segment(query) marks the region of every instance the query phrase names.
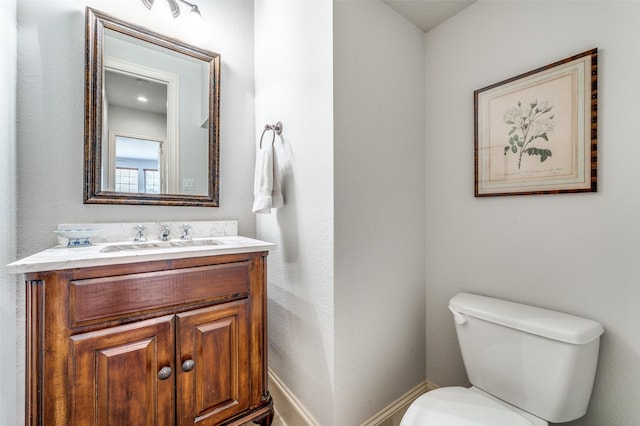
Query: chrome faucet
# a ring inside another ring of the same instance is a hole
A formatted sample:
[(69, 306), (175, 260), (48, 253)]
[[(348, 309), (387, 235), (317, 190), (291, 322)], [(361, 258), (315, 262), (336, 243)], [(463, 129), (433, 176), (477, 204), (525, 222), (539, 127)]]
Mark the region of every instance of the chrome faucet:
[(189, 233), (189, 231), (191, 227), (191, 225), (187, 224), (183, 224), (182, 227), (182, 233), (180, 238), (183, 240), (191, 240), (192, 237), (191, 236)]
[(144, 237), (144, 232), (146, 229), (146, 227), (142, 225), (137, 225), (132, 228), (136, 231), (136, 235), (134, 239), (134, 242), (145, 242), (146, 240), (145, 235)]
[(160, 240), (164, 241), (168, 241), (169, 240), (170, 228), (168, 225), (161, 225), (161, 229)]

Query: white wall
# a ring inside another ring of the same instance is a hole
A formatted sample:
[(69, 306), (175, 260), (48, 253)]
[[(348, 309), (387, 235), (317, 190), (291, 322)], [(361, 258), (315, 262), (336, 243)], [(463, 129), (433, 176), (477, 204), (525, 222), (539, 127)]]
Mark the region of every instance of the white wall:
[(19, 304), (16, 277), (5, 273), (3, 266), (14, 260), (16, 253), (16, 92), (17, 35), (16, 18), (16, 0), (0, 1), (0, 67), (0, 201), (0, 274), (0, 360), (0, 365), (9, 366), (5, 371), (0, 389), (0, 424), (9, 425), (24, 423), (24, 401), (17, 396), (23, 394), (24, 372), (13, 368), (17, 363), (18, 353), (24, 348), (23, 335), (17, 331), (17, 311), (21, 310)]
[(334, 92), (335, 282), (335, 383), (336, 425), (355, 425), (361, 423), (425, 379), (425, 283), (424, 260), (425, 253), (424, 88), (424, 34), (382, 2), (339, 1), (334, 3)]
[(259, 133), (266, 123), (284, 122), (283, 138), (276, 141), (277, 154), (286, 161), (285, 207), (257, 220), (258, 237), (278, 243), (279, 249), (269, 255), (269, 280), (270, 366), (321, 425), (359, 424), (424, 379), (424, 65), (423, 34), (380, 2), (258, 1), (256, 5), (256, 125)]
[[(251, 211), (253, 175), (254, 108), (253, 1), (219, 0), (199, 3), (205, 23), (199, 28), (181, 20), (158, 22), (140, 1), (122, 0), (17, 1), (18, 38), (17, 53), (18, 70), (17, 83), (17, 162), (3, 155), (1, 161), (8, 166), (0, 168), (8, 177), (17, 170), (18, 257), (29, 255), (56, 244), (54, 231), (58, 223), (161, 221), (238, 219), (240, 234), (248, 236), (255, 235), (255, 219)], [(221, 55), (220, 201), (220, 208), (83, 205), (84, 83), (84, 14), (87, 5), (119, 18), (215, 52)], [(11, 60), (11, 26), (16, 19), (9, 14), (13, 2), (2, 1), (2, 72), (10, 73), (12, 60), (5, 62), (4, 50)], [(6, 363), (16, 367), (19, 375), (24, 373), (24, 286), (21, 282), (18, 286), (17, 343), (19, 347), (15, 362)], [(5, 400), (20, 417), (23, 412), (23, 378), (16, 381), (5, 379), (2, 387), (13, 396)], [(11, 253), (2, 255), (15, 261), (16, 251), (11, 249), (16, 202), (3, 203), (3, 223)], [(16, 314), (14, 310), (0, 325), (7, 342), (14, 342)], [(3, 78), (0, 94), (10, 94), (15, 84)], [(7, 306), (15, 308), (17, 302), (6, 300)], [(1, 96), (2, 102), (10, 102), (10, 97)], [(7, 116), (8, 124), (14, 122)]]
[[(439, 385), (464, 384), (466, 379), (459, 354), (451, 315), (446, 308), (448, 299), (461, 290), (496, 296), (564, 311), (600, 321), (606, 330), (601, 343), (601, 356), (589, 413), (575, 425), (640, 425), (640, 312), (638, 308), (640, 267), (640, 186), (638, 109), (640, 64), (640, 2), (508, 2), (480, 1), (425, 35), (427, 100), (426, 108), (427, 256), (427, 378)], [(598, 193), (480, 198), (473, 197), (473, 91), (488, 85), (595, 47), (599, 47), (598, 72)]]
[[(265, 125), (281, 121), (285, 127), (281, 138), (277, 138), (275, 146), (286, 170), (283, 187), (285, 206), (257, 219), (257, 234), (259, 238), (276, 243), (279, 248), (269, 254), (269, 364), (275, 372), (312, 413), (322, 425), (334, 425), (333, 411), (334, 343), (333, 270), (333, 160), (332, 3), (328, 1), (305, 1), (287, 2), (272, 0), (255, 2), (256, 96), (256, 128), (258, 139)], [(271, 132), (265, 136), (265, 143), (271, 143)]]

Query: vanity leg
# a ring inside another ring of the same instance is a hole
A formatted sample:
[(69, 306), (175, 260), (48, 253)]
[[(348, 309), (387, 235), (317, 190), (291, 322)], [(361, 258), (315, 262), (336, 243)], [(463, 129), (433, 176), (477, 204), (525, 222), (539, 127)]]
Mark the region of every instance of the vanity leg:
[(252, 420), (253, 424), (258, 424), (262, 426), (271, 426), (274, 416), (274, 410), (272, 406), (269, 411), (262, 415), (262, 416)]

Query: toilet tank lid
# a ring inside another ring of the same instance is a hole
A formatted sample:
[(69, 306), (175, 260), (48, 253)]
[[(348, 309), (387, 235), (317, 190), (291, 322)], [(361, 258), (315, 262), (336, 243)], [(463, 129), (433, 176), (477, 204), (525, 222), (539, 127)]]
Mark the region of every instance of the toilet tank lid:
[(450, 309), (459, 313), (525, 332), (572, 344), (586, 344), (598, 338), (604, 331), (602, 325), (595, 321), (568, 314), (547, 309), (469, 293), (462, 292), (454, 296), (449, 303)]

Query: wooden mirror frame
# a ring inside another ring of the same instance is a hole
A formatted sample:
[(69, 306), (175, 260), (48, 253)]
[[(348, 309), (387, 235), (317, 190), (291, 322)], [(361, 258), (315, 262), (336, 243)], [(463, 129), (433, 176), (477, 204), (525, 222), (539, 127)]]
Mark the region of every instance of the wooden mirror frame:
[[(85, 81), (85, 135), (84, 158), (84, 204), (117, 204), (219, 207), (219, 104), (220, 56), (216, 53), (197, 48), (152, 32), (144, 28), (130, 24), (91, 8), (86, 7)], [(208, 111), (208, 190), (207, 195), (129, 193), (102, 190), (102, 158), (103, 110), (103, 78), (104, 32), (105, 28), (209, 63), (208, 96), (209, 100)]]

